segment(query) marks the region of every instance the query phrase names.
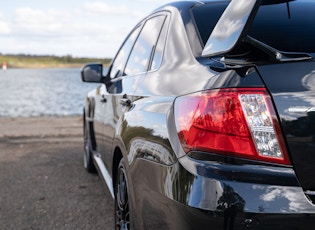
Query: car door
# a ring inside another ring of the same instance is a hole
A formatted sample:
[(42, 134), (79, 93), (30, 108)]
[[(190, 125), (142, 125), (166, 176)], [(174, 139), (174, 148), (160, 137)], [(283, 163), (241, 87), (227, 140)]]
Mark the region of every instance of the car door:
[(126, 39), (117, 54), (112, 63), (110, 67), (106, 78), (109, 78), (110, 82), (108, 85), (102, 84), (96, 91), (95, 101), (94, 124), (95, 137), (97, 145), (97, 152), (102, 156), (104, 161), (104, 153), (110, 151), (111, 143), (112, 138), (114, 134), (114, 125), (115, 123), (113, 119), (115, 116), (114, 112), (116, 104), (113, 102), (112, 95), (114, 94), (118, 94), (122, 92), (121, 87), (119, 87), (120, 82), (118, 81), (123, 74), (123, 70), (125, 66), (132, 48), (138, 36), (142, 26), (143, 25), (139, 24), (135, 28)]
[[(112, 160), (113, 147), (112, 146), (116, 128), (123, 113), (128, 111), (131, 107), (134, 96), (133, 94), (138, 84), (146, 73), (151, 63), (152, 56), (154, 52), (158, 38), (166, 16), (164, 13), (159, 13), (151, 17), (140, 23), (127, 40), (125, 44), (119, 52), (110, 70), (110, 83), (100, 91), (100, 100), (103, 100), (102, 111), (103, 150), (102, 155), (106, 167), (110, 168)], [(127, 52), (133, 42), (134, 38), (136, 41), (132, 47), (131, 52)]]

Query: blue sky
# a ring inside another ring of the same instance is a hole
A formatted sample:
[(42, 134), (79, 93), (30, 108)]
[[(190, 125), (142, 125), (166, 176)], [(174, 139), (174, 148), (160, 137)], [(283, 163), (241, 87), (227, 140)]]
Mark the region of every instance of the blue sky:
[(75, 57), (101, 57), (99, 58), (113, 57), (126, 36), (136, 23), (156, 8), (173, 0), (121, 0), (117, 1), (109, 0), (56, 0), (52, 1), (32, 0), (11, 0), (9, 1), (4, 1), (0, 9), (0, 53), (5, 54), (63, 55), (71, 55)]

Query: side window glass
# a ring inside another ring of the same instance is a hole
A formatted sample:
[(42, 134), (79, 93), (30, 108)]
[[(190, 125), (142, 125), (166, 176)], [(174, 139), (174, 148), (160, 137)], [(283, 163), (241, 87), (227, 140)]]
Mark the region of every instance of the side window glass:
[(166, 19), (159, 37), (156, 47), (154, 51), (154, 54), (151, 65), (149, 69), (150, 70), (154, 70), (158, 69), (162, 62), (163, 55), (165, 43), (166, 41), (168, 26), (168, 19)]
[(116, 57), (112, 66), (110, 74), (110, 78), (114, 78), (118, 76), (121, 76), (127, 60), (134, 43), (137, 38), (141, 28), (140, 24), (130, 35), (125, 41), (125, 42), (121, 48), (116, 56)]
[(160, 15), (154, 17), (147, 20), (135, 44), (127, 63), (124, 73), (126, 75), (133, 75), (145, 72), (148, 70), (149, 63), (154, 51), (154, 49), (166, 16), (164, 15)]

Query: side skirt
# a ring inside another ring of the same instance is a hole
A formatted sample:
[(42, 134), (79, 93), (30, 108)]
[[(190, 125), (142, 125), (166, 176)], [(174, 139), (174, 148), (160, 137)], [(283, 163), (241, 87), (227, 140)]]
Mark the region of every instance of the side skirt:
[(95, 162), (96, 163), (99, 170), (100, 174), (104, 180), (106, 184), (113, 199), (114, 199), (114, 192), (112, 179), (105, 166), (99, 154), (93, 154), (93, 158)]

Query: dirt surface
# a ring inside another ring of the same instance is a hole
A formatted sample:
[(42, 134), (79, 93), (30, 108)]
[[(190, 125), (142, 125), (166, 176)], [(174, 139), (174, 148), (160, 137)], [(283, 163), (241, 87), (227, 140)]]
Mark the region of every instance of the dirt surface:
[(87, 173), (83, 166), (82, 119), (78, 117), (36, 117), (34, 118), (0, 118), (0, 229), (113, 229), (113, 201), (104, 184), (97, 175)]

